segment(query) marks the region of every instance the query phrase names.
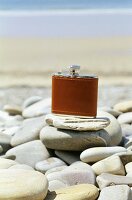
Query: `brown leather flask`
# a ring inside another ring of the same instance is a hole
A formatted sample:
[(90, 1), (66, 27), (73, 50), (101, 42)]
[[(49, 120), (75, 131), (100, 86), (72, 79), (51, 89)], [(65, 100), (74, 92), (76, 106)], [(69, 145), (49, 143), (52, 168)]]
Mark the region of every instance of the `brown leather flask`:
[(79, 71), (80, 67), (75, 65), (71, 65), (69, 69), (70, 69), (69, 73), (59, 73), (61, 72), (55, 73), (52, 77), (52, 113), (57, 114), (69, 115), (73, 115), (91, 117), (96, 117), (97, 110), (97, 106), (98, 86), (98, 79), (96, 76), (90, 75), (80, 75), (78, 71)]

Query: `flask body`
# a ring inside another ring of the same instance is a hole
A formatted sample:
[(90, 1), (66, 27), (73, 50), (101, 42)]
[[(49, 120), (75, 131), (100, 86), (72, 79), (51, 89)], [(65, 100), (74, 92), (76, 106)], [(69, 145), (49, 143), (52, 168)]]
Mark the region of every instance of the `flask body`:
[(54, 74), (52, 77), (52, 113), (56, 114), (69, 115), (74, 115), (88, 117), (96, 117), (97, 112), (97, 108), (98, 88), (98, 78), (95, 76), (67, 76), (58, 74)]

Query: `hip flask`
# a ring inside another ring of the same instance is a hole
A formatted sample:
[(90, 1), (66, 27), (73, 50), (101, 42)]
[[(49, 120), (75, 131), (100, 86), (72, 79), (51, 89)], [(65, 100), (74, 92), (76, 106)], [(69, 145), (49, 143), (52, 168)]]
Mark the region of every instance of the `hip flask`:
[(96, 117), (97, 111), (97, 106), (98, 86), (98, 77), (93, 75), (83, 75), (79, 74), (80, 66), (74, 65), (73, 65), (69, 67), (69, 72), (65, 73), (61, 72), (56, 73), (52, 75), (52, 113), (56, 114), (69, 115), (74, 115), (88, 117)]

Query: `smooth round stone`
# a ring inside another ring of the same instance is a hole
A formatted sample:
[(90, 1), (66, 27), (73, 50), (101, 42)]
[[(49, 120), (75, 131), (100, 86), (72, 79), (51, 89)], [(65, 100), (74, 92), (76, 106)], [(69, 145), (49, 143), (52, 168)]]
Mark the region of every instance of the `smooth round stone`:
[(4, 125), (6, 128), (11, 127), (18, 126), (22, 125), (23, 121), (23, 117), (20, 115), (16, 115), (14, 116), (10, 116), (4, 123)]
[(78, 153), (79, 152), (62, 151), (56, 150), (55, 153), (58, 157), (70, 165), (71, 164), (77, 161), (80, 161), (80, 152)]
[(128, 186), (132, 187), (132, 179), (131, 177), (123, 176), (115, 175), (107, 173), (102, 173), (101, 175), (97, 176), (96, 180), (99, 186), (99, 187), (101, 190), (106, 187), (113, 185), (130, 185)]
[(37, 163), (36, 164), (35, 166), (36, 170), (41, 172), (44, 173), (48, 170), (53, 168), (56, 167), (66, 165), (66, 163), (65, 163), (61, 160), (59, 158), (53, 157), (51, 157), (43, 161), (41, 161)]
[(132, 138), (127, 138), (127, 142), (126, 140), (124, 147), (125, 145), (125, 148), (128, 148), (132, 146)]
[(35, 103), (36, 103), (41, 100), (42, 100), (42, 97), (38, 96), (32, 96), (28, 98), (24, 101), (22, 108), (23, 106), (23, 109), (30, 106)]
[(45, 175), (47, 176), (47, 175), (52, 173), (55, 172), (59, 172), (67, 168), (69, 166), (64, 165), (63, 166), (55, 167), (46, 171)]
[(114, 107), (114, 109), (120, 112), (124, 112), (123, 113), (127, 112), (131, 112), (132, 110), (132, 101), (123, 101), (125, 102), (117, 103)]
[(102, 174), (103, 173), (109, 173), (117, 175), (125, 175), (125, 170), (120, 158), (117, 156), (111, 156), (109, 157), (104, 159), (100, 161), (99, 161), (92, 165), (92, 168), (95, 174), (98, 175)]
[(0, 169), (6, 169), (17, 164), (18, 164), (18, 163), (12, 160), (3, 158), (0, 158)]
[(84, 150), (88, 148), (88, 147), (101, 146), (106, 146), (110, 143), (109, 142), (110, 139), (108, 134), (105, 130), (95, 131), (84, 132), (83, 134), (79, 131), (80, 132), (74, 131), (57, 129), (53, 127), (47, 126), (43, 128), (40, 133), (40, 138), (47, 148), (58, 150), (78, 151)]
[(121, 152), (126, 152), (127, 150), (123, 147), (116, 146), (114, 147), (98, 147), (90, 148), (86, 150), (81, 153), (80, 158), (83, 162), (89, 163), (92, 162), (96, 162), (108, 157), (116, 153)]
[(46, 124), (45, 122), (45, 118), (43, 115), (42, 117), (38, 117), (24, 120), (22, 126), (15, 134), (12, 138), (11, 140), (11, 144), (12, 146), (16, 146), (24, 143), (38, 139), (39, 139), (39, 135), (40, 131), (45, 125)]
[(44, 160), (50, 157), (49, 153), (43, 144), (40, 140), (33, 140), (35, 141), (28, 142), (24, 144), (22, 144), (11, 149), (6, 152), (5, 158), (7, 158), (11, 156), (15, 156), (16, 158), (15, 160), (21, 164), (26, 164), (34, 168), (36, 163), (40, 161)]
[(124, 113), (119, 116), (118, 119), (117, 119), (120, 124), (131, 124), (132, 122), (132, 112), (126, 112), (128, 113)]
[(132, 178), (132, 172), (128, 172), (130, 173), (126, 173), (128, 174), (125, 176), (130, 177)]
[(15, 133), (22, 127), (20, 126), (12, 126), (14, 127), (5, 128), (0, 132), (6, 135), (12, 136), (16, 134)]
[(4, 152), (3, 151), (3, 149), (1, 145), (0, 146), (0, 153)]
[(102, 190), (98, 199), (99, 200), (112, 200), (110, 199), (115, 200), (130, 200), (131, 198), (131, 190), (129, 186), (125, 185), (117, 185), (113, 186), (110, 186), (102, 189)]
[(103, 129), (109, 125), (110, 124), (110, 120), (107, 118), (84, 118), (69, 116), (60, 116), (52, 114), (48, 114), (46, 117), (46, 123), (50, 125), (51, 125), (51, 121), (54, 127), (62, 129), (66, 129), (80, 131), (94, 131)]
[(21, 107), (20, 107), (16, 105), (5, 105), (3, 109), (5, 109), (3, 110), (7, 112), (11, 115), (21, 115), (22, 114), (22, 110)]
[(67, 187), (66, 184), (58, 180), (52, 180), (54, 181), (50, 181), (49, 184), (48, 190), (51, 192), (55, 190)]
[(0, 146), (2, 146), (3, 152), (4, 153), (11, 148), (10, 141), (11, 143), (11, 136), (9, 135), (3, 134), (5, 133), (0, 133)]
[[(9, 199), (12, 200), (25, 200), (23, 199), (30, 200), (42, 200), (46, 197), (48, 188), (48, 183), (46, 177), (42, 174), (38, 172), (30, 170), (10, 169), (2, 169), (4, 170), (0, 170), (0, 193), (0, 199), (5, 200)], [(38, 185), (39, 183), (39, 187)]]
[(96, 200), (98, 196), (99, 192), (96, 186), (89, 184), (79, 184), (81, 185), (77, 185), (61, 189), (56, 190), (48, 194), (48, 197), (47, 195), (46, 200)]
[(125, 165), (125, 169), (127, 173), (132, 173), (132, 162), (130, 162)]
[(24, 164), (16, 164), (8, 168), (11, 169), (19, 169), (30, 170), (34, 170), (32, 167)]
[(36, 117), (41, 116), (47, 114), (51, 112), (51, 99), (49, 98), (45, 99), (44, 99), (35, 103), (30, 106), (29, 106), (23, 110), (23, 117), (28, 118)]
[(121, 124), (122, 132), (123, 136), (127, 136), (126, 137), (128, 136), (132, 136), (132, 125), (128, 124)]
[(105, 132), (106, 130), (109, 135), (111, 139), (110, 144), (110, 146), (117, 146), (119, 143), (120, 145), (120, 143), (122, 139), (122, 132), (121, 127), (116, 118), (112, 115), (106, 112), (102, 111), (98, 111), (98, 112), (97, 116), (100, 117), (105, 117), (109, 118), (111, 122), (110, 125), (105, 128)]
[(113, 109), (110, 107), (101, 107), (97, 110), (102, 111), (104, 111), (112, 115), (117, 118), (122, 112), (117, 111)]
[(58, 180), (64, 183), (68, 186), (79, 184), (87, 183), (91, 184), (95, 184), (95, 175), (90, 165), (87, 164), (80, 161), (78, 162), (77, 162), (73, 164), (61, 171), (48, 174), (47, 177), (48, 181)]

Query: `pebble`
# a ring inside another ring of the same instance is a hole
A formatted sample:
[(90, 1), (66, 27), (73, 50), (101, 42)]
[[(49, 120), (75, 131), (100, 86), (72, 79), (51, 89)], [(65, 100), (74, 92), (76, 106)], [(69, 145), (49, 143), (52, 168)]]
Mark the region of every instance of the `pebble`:
[(45, 175), (47, 176), (47, 175), (52, 173), (55, 172), (59, 172), (67, 168), (69, 166), (63, 165), (62, 166), (56, 167), (53, 168), (46, 171)]
[(42, 97), (38, 96), (32, 96), (28, 98), (24, 101), (22, 108), (23, 106), (23, 109), (28, 107), (35, 103), (40, 102), (38, 101), (42, 100)]
[(131, 187), (132, 187), (132, 177), (123, 176), (108, 174), (110, 173), (102, 173), (101, 175), (97, 176), (96, 180), (98, 184), (100, 189), (102, 190), (103, 188), (114, 185), (127, 185)]
[(3, 110), (7, 112), (11, 115), (21, 115), (22, 114), (22, 110), (20, 106), (14, 105), (7, 105), (9, 104), (5, 105), (3, 109), (5, 109)]
[(92, 168), (96, 175), (99, 175), (103, 173), (109, 173), (119, 175), (125, 175), (125, 170), (121, 160), (118, 156), (111, 156), (109, 157), (104, 159), (100, 161), (99, 161), (92, 165)]
[(117, 119), (120, 124), (131, 124), (132, 122), (132, 112), (126, 112), (128, 113), (124, 113), (120, 115)]
[[(48, 189), (48, 184), (47, 180), (45, 176), (39, 172), (38, 172), (31, 170), (13, 169), (4, 169), (0, 170), (0, 180), (1, 178), (0, 185), (0, 199), (5, 200), (9, 199), (10, 200), (25, 200), (23, 199), (30, 200), (42, 200), (46, 197)], [(39, 188), (38, 186), (39, 183)]]
[(22, 114), (24, 118), (29, 118), (41, 116), (47, 114), (51, 112), (51, 99), (49, 98), (45, 99), (44, 99), (37, 102), (29, 106), (24, 109)]
[(11, 169), (19, 169), (30, 170), (34, 170), (32, 167), (24, 164), (14, 164), (16, 165), (12, 165), (12, 166), (8, 168)]
[(127, 150), (123, 147), (117, 146), (113, 146), (115, 147), (96, 147), (90, 148), (86, 150), (81, 153), (80, 158), (83, 162), (89, 163), (92, 162), (96, 162), (108, 157), (116, 153), (121, 152), (126, 152)]
[(97, 116), (100, 117), (105, 117), (109, 118), (110, 122), (111, 122), (110, 125), (105, 128), (105, 129), (109, 135), (111, 139), (110, 144), (110, 146), (115, 146), (119, 145), (122, 139), (122, 132), (121, 127), (116, 118), (112, 115), (106, 112), (102, 111), (98, 111), (98, 112)]
[(125, 165), (125, 169), (127, 173), (132, 173), (132, 162), (130, 162)]
[(123, 113), (127, 112), (131, 112), (132, 110), (132, 101), (123, 101), (125, 102), (117, 103), (114, 107), (114, 109), (120, 112), (124, 112)]
[(59, 189), (52, 192), (47, 195), (46, 200), (96, 200), (99, 194), (97, 187), (93, 185), (89, 184), (79, 184), (81, 185), (76, 185), (65, 188)]
[(101, 107), (97, 110), (102, 111), (104, 111), (112, 115), (116, 118), (122, 113), (122, 112), (112, 109), (114, 108), (108, 107)]
[(90, 165), (87, 164), (80, 161), (78, 162), (77, 162), (71, 165), (63, 170), (58, 172), (54, 172), (47, 175), (48, 182), (49, 181), (58, 180), (65, 184), (65, 185), (70, 186), (80, 184), (87, 183), (91, 184), (95, 184), (95, 175)]
[(125, 185), (117, 185), (113, 186), (110, 186), (102, 189), (102, 190), (98, 199), (99, 200), (112, 200), (110, 199), (115, 200), (131, 200), (132, 198), (131, 190), (129, 186)]
[(23, 121), (23, 117), (20, 115), (16, 115), (14, 116), (10, 116), (4, 123), (4, 125), (6, 128), (11, 127), (18, 126), (22, 125)]
[(124, 148), (128, 148), (132, 146), (132, 136), (131, 138), (127, 138), (127, 139), (124, 146), (126, 147)]
[(35, 141), (28, 142), (24, 144), (19, 145), (11, 149), (6, 152), (5, 158), (7, 158), (11, 156), (16, 156), (15, 161), (19, 162), (21, 164), (26, 164), (34, 168), (36, 163), (40, 161), (44, 160), (50, 157), (49, 153), (43, 144), (40, 140), (33, 140)]
[(49, 184), (48, 191), (52, 192), (52, 191), (63, 188), (67, 187), (66, 184), (58, 180), (52, 180), (54, 181), (49, 181)]
[(12, 160), (3, 158), (0, 157), (0, 169), (6, 169), (14, 165), (18, 164), (18, 163)]
[(127, 136), (132, 136), (132, 125), (128, 124), (121, 124), (122, 132), (123, 136), (129, 137)]
[(108, 133), (104, 130), (96, 131), (92, 131), (84, 132), (83, 134), (79, 131), (61, 130), (60, 128), (59, 130), (54, 127), (47, 126), (43, 128), (40, 133), (40, 138), (47, 148), (58, 150), (78, 151), (84, 150), (88, 148), (88, 147), (101, 146), (107, 146), (109, 143), (110, 138), (109, 137)]
[(67, 164), (65, 163), (61, 160), (59, 158), (53, 157), (51, 157), (43, 161), (41, 161), (37, 163), (36, 162), (35, 168), (36, 170), (41, 172), (44, 173), (48, 170), (54, 168), (54, 167), (63, 166)]
[(39, 135), (40, 131), (45, 125), (46, 124), (45, 121), (45, 117), (43, 116), (39, 117), (38, 117), (24, 120), (22, 125), (21, 127), (15, 134), (12, 138), (11, 140), (11, 144), (12, 146), (16, 146), (24, 143), (38, 139), (39, 139)]
[(128, 172), (130, 173), (126, 173), (128, 174), (125, 176), (130, 177), (132, 178), (132, 172)]
[(16, 134), (15, 133), (19, 130), (21, 126), (12, 126), (14, 127), (5, 128), (0, 132), (6, 135), (12, 136)]
[(3, 134), (5, 133), (0, 133), (0, 146), (2, 146), (3, 151), (2, 152), (4, 153), (11, 148), (10, 141), (11, 143), (11, 136), (9, 135)]
[(77, 161), (80, 161), (80, 151), (79, 153), (77, 152), (63, 151), (55, 150), (55, 153), (57, 156), (68, 164), (70, 165), (71, 164)]
[(62, 129), (66, 129), (80, 131), (88, 131), (99, 130), (103, 129), (109, 125), (110, 124), (110, 120), (107, 118), (82, 118), (70, 116), (71, 117), (63, 116), (63, 117), (56, 115), (52, 114), (48, 114), (46, 117), (46, 121), (47, 125), (49, 121), (49, 125), (51, 125), (51, 121), (54, 127)]
[(130, 151), (126, 151), (128, 152), (122, 152), (114, 154), (118, 156), (119, 156), (124, 166), (128, 163), (131, 162), (132, 162), (132, 152)]

